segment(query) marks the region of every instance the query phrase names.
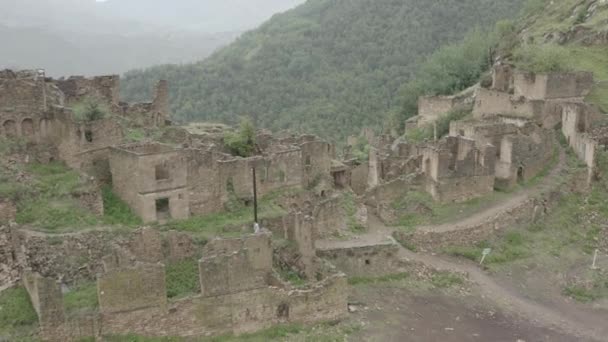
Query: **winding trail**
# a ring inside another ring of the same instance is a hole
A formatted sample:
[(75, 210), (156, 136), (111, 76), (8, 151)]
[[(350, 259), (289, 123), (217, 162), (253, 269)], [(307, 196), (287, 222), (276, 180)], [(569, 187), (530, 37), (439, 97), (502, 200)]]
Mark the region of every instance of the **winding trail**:
[[(522, 318), (539, 326), (545, 327), (561, 333), (576, 336), (585, 341), (606, 341), (608, 334), (608, 317), (572, 306), (562, 305), (545, 305), (529, 299), (507, 284), (500, 283), (473, 263), (453, 258), (413, 252), (408, 250), (397, 244), (400, 248), (398, 257), (407, 261), (421, 263), (436, 270), (467, 274), (470, 281), (477, 285), (482, 296), (495, 303), (508, 313)], [(558, 178), (567, 163), (564, 151), (560, 149), (559, 161), (547, 176), (542, 179), (538, 184), (515, 194), (511, 197), (458, 222), (438, 225), (417, 227), (417, 231), (442, 232), (465, 229), (490, 219), (502, 212), (515, 207), (530, 199), (533, 195), (559, 186)], [(316, 249), (336, 249), (383, 244), (393, 240), (392, 235), (394, 228), (387, 227), (379, 218), (369, 215), (369, 231), (349, 241), (329, 240), (321, 240), (316, 243)]]

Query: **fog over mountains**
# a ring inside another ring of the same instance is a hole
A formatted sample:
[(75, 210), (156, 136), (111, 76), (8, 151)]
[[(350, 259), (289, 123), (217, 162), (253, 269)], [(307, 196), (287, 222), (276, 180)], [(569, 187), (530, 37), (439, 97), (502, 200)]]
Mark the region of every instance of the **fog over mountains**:
[(45, 68), (48, 75), (57, 76), (79, 74), (85, 75), (119, 73), (132, 69), (167, 63), (182, 63), (201, 60), (218, 48), (231, 42), (242, 32), (256, 27), (275, 13), (284, 11), (301, 3), (305, 0), (109, 0), (103, 3), (92, 0), (1, 0), (0, 5), (0, 45), (2, 49), (0, 56), (0, 68)]

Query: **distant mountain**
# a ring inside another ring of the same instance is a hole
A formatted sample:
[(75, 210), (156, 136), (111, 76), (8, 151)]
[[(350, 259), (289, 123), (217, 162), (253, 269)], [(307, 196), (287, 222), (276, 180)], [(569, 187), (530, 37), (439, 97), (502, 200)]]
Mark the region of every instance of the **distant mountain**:
[(217, 49), (233, 41), (244, 29), (254, 27), (275, 13), (295, 5), (303, 0), (130, 0), (110, 0), (106, 2), (97, 2), (93, 0), (0, 0), (0, 42), (2, 49), (0, 56), (0, 68), (45, 68), (49, 75), (55, 76), (121, 73), (131, 69), (169, 63), (179, 64), (204, 59)]
[(49, 76), (120, 74), (128, 70), (166, 63), (184, 63), (205, 58), (218, 48), (230, 43), (239, 33), (198, 34), (184, 33), (163, 36), (152, 34), (146, 34), (126, 36), (113, 34), (96, 34), (60, 33), (40, 28), (11, 28), (0, 25), (0, 45), (2, 49), (0, 56), (0, 68), (26, 69), (44, 68)]
[(490, 26), (500, 19), (512, 17), (519, 12), (523, 0), (423, 0), (308, 0), (304, 5), (275, 16), (256, 30), (246, 33), (235, 42), (202, 62), (178, 66), (163, 66), (127, 73), (123, 83), (124, 95), (133, 100), (144, 98), (156, 78), (170, 79), (172, 93), (171, 101), (174, 113), (181, 121), (208, 120), (235, 123), (241, 115), (252, 115), (258, 126), (273, 129), (289, 128), (314, 133), (338, 140), (366, 126), (380, 126), (388, 112), (401, 110), (400, 88), (410, 80), (420, 62), (431, 53), (443, 45), (458, 42), (473, 28)]

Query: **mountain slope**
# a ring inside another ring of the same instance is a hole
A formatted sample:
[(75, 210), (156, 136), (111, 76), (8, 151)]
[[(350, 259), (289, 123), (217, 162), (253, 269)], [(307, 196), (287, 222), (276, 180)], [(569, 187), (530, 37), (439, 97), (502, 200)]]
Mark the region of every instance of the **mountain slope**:
[(259, 126), (275, 129), (290, 128), (317, 133), (327, 137), (342, 137), (355, 131), (364, 125), (378, 126), (387, 112), (399, 109), (399, 89), (411, 76), (416, 66), (425, 56), (444, 44), (458, 41), (473, 27), (491, 25), (498, 19), (511, 16), (518, 12), (522, 1), (476, 0), (449, 1), (445, 0), (422, 1), (409, 0), (310, 0), (297, 8), (276, 16), (259, 28), (244, 35), (234, 43), (202, 62), (183, 66), (163, 66), (128, 73), (123, 83), (124, 95), (133, 100), (143, 98), (155, 78), (168, 78), (172, 87), (172, 107), (180, 120), (216, 120), (233, 123), (241, 115), (252, 115)]

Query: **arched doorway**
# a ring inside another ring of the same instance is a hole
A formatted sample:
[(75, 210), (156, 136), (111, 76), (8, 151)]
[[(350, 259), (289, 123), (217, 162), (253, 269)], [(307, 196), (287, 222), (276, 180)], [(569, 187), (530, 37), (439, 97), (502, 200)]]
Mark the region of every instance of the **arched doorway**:
[(12, 120), (8, 120), (3, 123), (3, 130), (5, 135), (8, 136), (17, 136), (18, 134), (16, 125), (15, 121)]

